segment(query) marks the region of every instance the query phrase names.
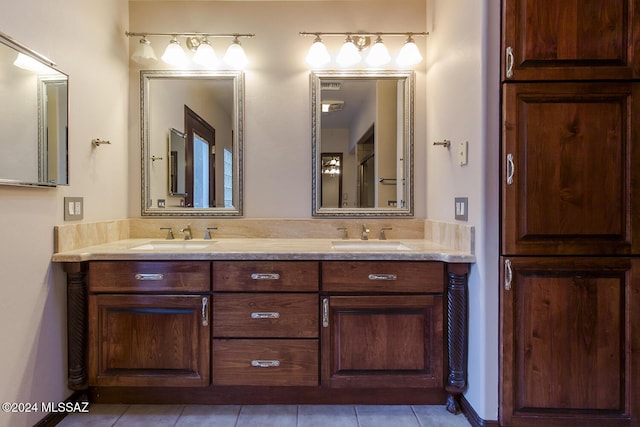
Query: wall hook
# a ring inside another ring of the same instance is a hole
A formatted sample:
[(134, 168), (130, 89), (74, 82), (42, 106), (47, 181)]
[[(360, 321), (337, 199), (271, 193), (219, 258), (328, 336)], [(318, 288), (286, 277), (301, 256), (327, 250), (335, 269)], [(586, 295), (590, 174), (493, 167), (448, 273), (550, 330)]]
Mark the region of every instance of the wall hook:
[(433, 143), (434, 146), (442, 146), (448, 149), (450, 147), (451, 143), (451, 141), (445, 139), (445, 140)]
[(102, 140), (97, 138), (92, 140), (92, 144), (94, 147), (98, 147), (103, 144), (110, 144), (112, 143), (108, 140)]

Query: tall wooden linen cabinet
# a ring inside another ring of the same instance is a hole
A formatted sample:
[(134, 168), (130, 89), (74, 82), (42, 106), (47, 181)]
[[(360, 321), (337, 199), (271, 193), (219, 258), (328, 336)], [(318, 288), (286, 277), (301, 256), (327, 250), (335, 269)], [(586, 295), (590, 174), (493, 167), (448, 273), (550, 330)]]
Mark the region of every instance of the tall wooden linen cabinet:
[(502, 0), (502, 105), (501, 178), (500, 421), (502, 426), (640, 426), (640, 0)]

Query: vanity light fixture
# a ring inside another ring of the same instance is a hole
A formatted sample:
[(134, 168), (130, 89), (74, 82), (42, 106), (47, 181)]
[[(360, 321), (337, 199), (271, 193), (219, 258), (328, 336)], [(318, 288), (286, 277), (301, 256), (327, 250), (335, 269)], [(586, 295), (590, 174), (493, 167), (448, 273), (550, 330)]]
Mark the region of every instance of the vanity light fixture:
[(225, 53), (224, 60), (228, 65), (234, 69), (240, 69), (245, 68), (248, 64), (248, 60), (246, 55), (237, 37), (235, 37), (233, 41)]
[(362, 56), (362, 52), (369, 48), (371, 37), (376, 37), (375, 41), (371, 47), (366, 58), (366, 65), (373, 67), (380, 67), (390, 62), (391, 56), (383, 41), (383, 37), (403, 36), (407, 39), (395, 62), (401, 67), (410, 67), (419, 63), (423, 59), (413, 39), (414, 36), (427, 36), (429, 32), (403, 32), (399, 33), (385, 32), (378, 32), (374, 33), (364, 32), (300, 32), (299, 35), (304, 36), (315, 36), (314, 42), (307, 56), (307, 63), (313, 68), (319, 68), (329, 63), (325, 55), (324, 61), (313, 62), (308, 59), (314, 56), (316, 50), (321, 49), (320, 44), (326, 49), (321, 41), (321, 36), (341, 36), (346, 37), (336, 57), (336, 63), (342, 67), (349, 67), (357, 65), (361, 60)]
[(366, 61), (368, 65), (376, 67), (384, 65), (390, 62), (391, 57), (387, 49), (382, 40), (381, 36), (378, 36), (367, 57)]
[(223, 60), (233, 69), (243, 69), (249, 62), (239, 40), (240, 37), (253, 38), (255, 34), (244, 33), (221, 34), (213, 33), (179, 33), (125, 32), (128, 37), (141, 37), (140, 43), (131, 57), (133, 61), (143, 65), (147, 65), (157, 60), (149, 39), (150, 36), (169, 36), (171, 39), (162, 57), (163, 62), (182, 68), (188, 66), (188, 56), (186, 51), (182, 48), (179, 38), (185, 38), (187, 51), (193, 51), (193, 62), (199, 66), (210, 68), (217, 66), (219, 62), (209, 38), (234, 38)]
[(402, 67), (408, 66), (412, 66), (422, 61), (423, 58), (411, 35), (409, 35), (405, 43), (401, 49), (396, 60), (397, 64)]
[(144, 35), (140, 40), (139, 44), (132, 56), (132, 60), (138, 63), (143, 64), (148, 64), (158, 60), (149, 40)]
[(354, 65), (360, 62), (361, 56), (358, 48), (355, 44), (350, 34), (346, 38), (336, 58), (336, 61), (340, 66), (347, 67)]
[(187, 61), (186, 53), (180, 45), (180, 43), (175, 35), (171, 40), (169, 44), (166, 48), (162, 56), (162, 60), (168, 64), (176, 66), (182, 66), (186, 65)]
[(329, 63), (331, 59), (328, 51), (326, 47), (319, 36), (316, 37), (306, 57), (306, 63), (315, 68), (316, 67), (320, 67)]

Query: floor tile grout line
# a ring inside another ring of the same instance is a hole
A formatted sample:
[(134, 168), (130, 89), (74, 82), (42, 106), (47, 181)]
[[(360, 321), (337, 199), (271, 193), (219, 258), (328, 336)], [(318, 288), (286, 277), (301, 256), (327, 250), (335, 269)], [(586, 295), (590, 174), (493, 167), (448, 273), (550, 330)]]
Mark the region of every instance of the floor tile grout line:
[(124, 409), (119, 415), (116, 419), (111, 426), (112, 427), (116, 426), (116, 425), (123, 416), (129, 409), (131, 405), (127, 405)]
[(416, 415), (415, 409), (413, 405), (409, 405), (412, 412), (417, 421), (419, 426), (422, 427), (424, 427), (420, 418), (417, 414)]

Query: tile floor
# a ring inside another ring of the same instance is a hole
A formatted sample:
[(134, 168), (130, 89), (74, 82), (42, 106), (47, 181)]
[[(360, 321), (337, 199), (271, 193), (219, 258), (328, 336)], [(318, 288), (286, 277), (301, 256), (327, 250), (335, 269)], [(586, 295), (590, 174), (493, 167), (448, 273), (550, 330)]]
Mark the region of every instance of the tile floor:
[(68, 427), (100, 427), (104, 426), (127, 427), (193, 427), (197, 426), (226, 427), (468, 427), (470, 424), (462, 414), (455, 416), (447, 412), (444, 406), (400, 405), (269, 405), (233, 406), (221, 405), (110, 405), (100, 404), (91, 406), (88, 413), (73, 413), (64, 418), (57, 426)]

